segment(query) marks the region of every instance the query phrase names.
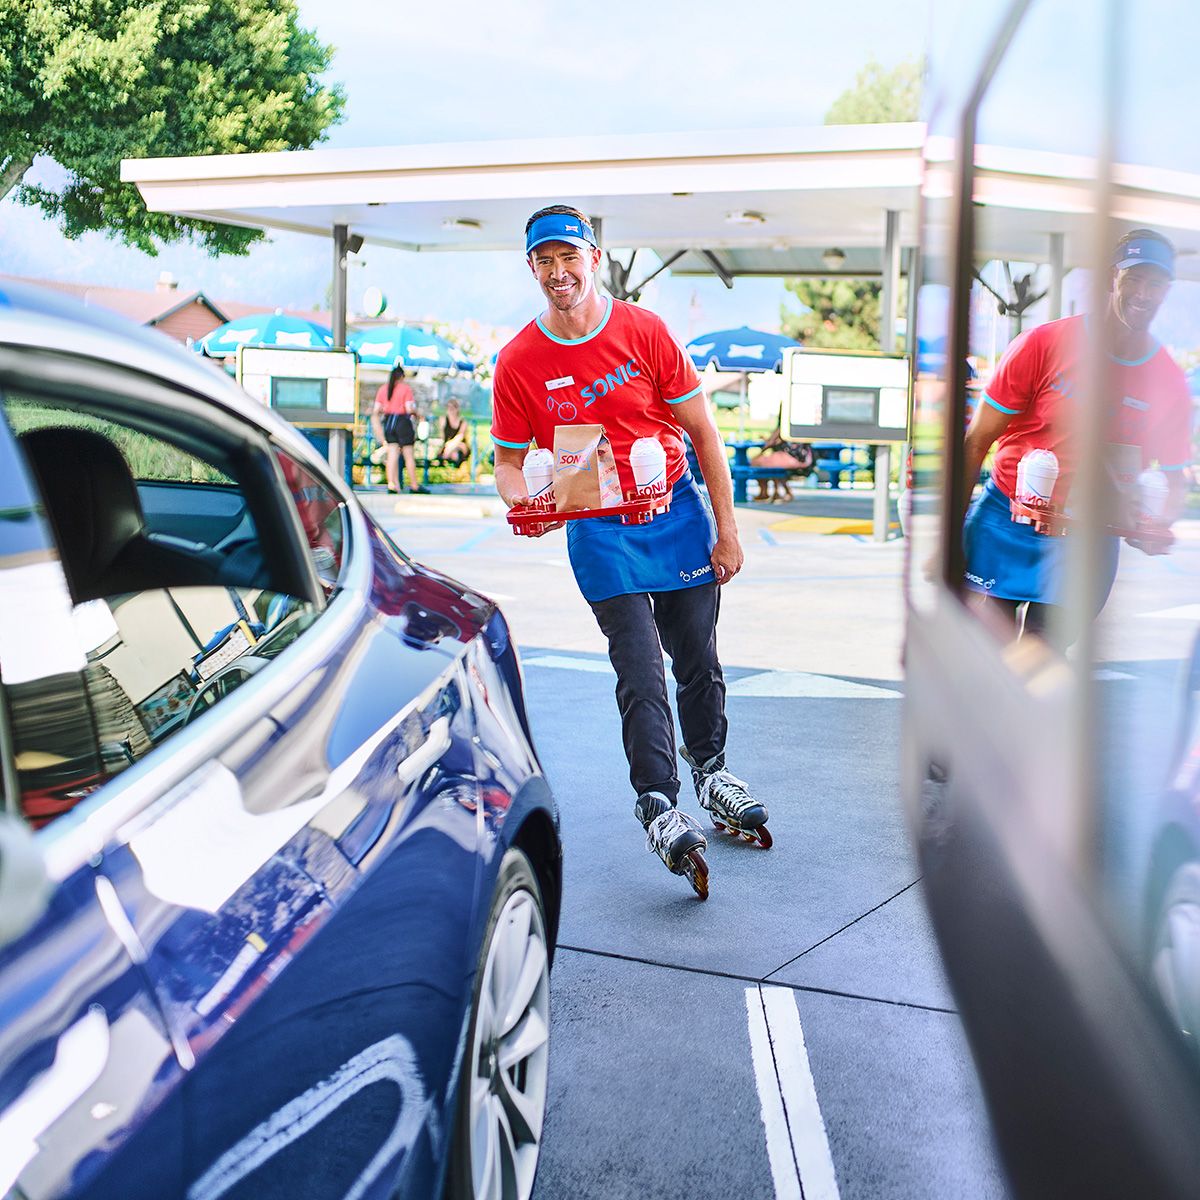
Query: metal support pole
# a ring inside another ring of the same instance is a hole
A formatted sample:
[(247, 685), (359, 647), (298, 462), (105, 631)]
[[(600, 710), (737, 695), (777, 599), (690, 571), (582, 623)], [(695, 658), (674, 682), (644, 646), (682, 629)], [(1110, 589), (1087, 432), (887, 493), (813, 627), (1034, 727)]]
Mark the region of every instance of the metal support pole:
[(1064, 268), (1064, 233), (1050, 233), (1049, 238), (1049, 256), (1050, 278), (1048, 293), (1049, 320), (1058, 320), (1062, 315)]
[(906, 248), (903, 256), (906, 261), (906, 275), (908, 282), (906, 302), (906, 319), (904, 349), (909, 354), (915, 354), (917, 344), (916, 321), (917, 296), (919, 285), (918, 273), (920, 266), (919, 247), (911, 246)]
[(895, 349), (895, 330), (897, 313), (900, 271), (900, 250), (898, 242), (899, 212), (888, 209), (886, 216), (882, 269), (882, 288), (880, 302), (880, 347), (886, 353), (893, 353)]
[[(916, 322), (917, 296), (919, 288), (920, 256), (919, 246), (907, 247), (906, 256), (906, 273), (908, 282), (905, 339), (904, 349), (910, 356), (910, 371), (914, 367), (918, 351)], [(911, 448), (910, 443), (906, 441), (899, 446), (898, 470), (902, 474), (898, 484), (898, 495), (904, 504), (903, 489), (906, 485), (905, 477), (908, 470)], [(911, 381), (907, 417), (907, 429), (911, 435), (913, 421), (913, 400)]]
[[(332, 329), (335, 348), (344, 348), (346, 343), (347, 267), (347, 225), (334, 225), (333, 232)], [(343, 429), (330, 430), (328, 446), (328, 458), (333, 471), (350, 481), (349, 440), (347, 431)]]
[[(882, 265), (882, 288), (880, 302), (880, 347), (886, 353), (895, 353), (895, 332), (899, 294), (900, 268), (900, 248), (898, 238), (899, 212), (889, 209), (886, 214), (884, 247)], [(875, 448), (873, 517), (872, 540), (877, 543), (887, 542), (889, 529), (890, 491), (890, 446), (878, 444)]]
[(880, 444), (875, 446), (872, 541), (878, 543), (886, 542), (888, 538), (890, 509), (890, 445)]

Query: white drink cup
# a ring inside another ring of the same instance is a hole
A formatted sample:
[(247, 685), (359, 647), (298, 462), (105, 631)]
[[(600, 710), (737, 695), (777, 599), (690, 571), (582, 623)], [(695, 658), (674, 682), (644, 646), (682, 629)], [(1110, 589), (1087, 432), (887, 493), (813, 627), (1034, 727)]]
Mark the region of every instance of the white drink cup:
[[(1015, 496), (1020, 502), (1025, 492), (1025, 484), (1026, 456), (1019, 460), (1017, 467)], [(1028, 525), (1032, 523), (1032, 518), (1024, 515), (1014, 515), (1013, 520), (1017, 523)]]
[(540, 510), (553, 510), (555, 505), (554, 488), (554, 457), (551, 449), (530, 449), (524, 460), (522, 469), (532, 506)]
[(631, 448), (629, 460), (638, 497), (656, 496), (665, 497), (667, 493), (666, 472), (666, 458), (664, 449), (656, 437), (644, 437), (636, 440)]
[[(1035, 449), (1028, 452), (1022, 459), (1018, 469), (1019, 484), (1017, 491), (1017, 501), (1031, 508), (1038, 509), (1048, 508), (1059, 473), (1059, 465), (1056, 455), (1050, 450)], [(1023, 523), (1031, 523), (1027, 517)]]
[(1160, 469), (1151, 468), (1141, 472), (1137, 479), (1137, 504), (1139, 517), (1149, 521), (1160, 521), (1165, 512), (1169, 493), (1169, 484), (1166, 474)]

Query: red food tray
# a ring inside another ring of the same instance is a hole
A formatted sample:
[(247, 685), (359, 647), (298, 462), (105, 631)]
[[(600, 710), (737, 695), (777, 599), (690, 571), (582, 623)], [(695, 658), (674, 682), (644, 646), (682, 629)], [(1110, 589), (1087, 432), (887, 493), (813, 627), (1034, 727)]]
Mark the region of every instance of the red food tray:
[(1073, 519), (1059, 510), (1049, 506), (1043, 507), (1034, 507), (1014, 499), (1010, 499), (1010, 514), (1014, 519), (1020, 516), (1031, 518), (1036, 524), (1047, 527), (1037, 531), (1052, 536), (1062, 536), (1067, 533)]
[(619, 516), (624, 524), (645, 524), (650, 522), (658, 512), (665, 512), (670, 507), (670, 493), (662, 496), (640, 497), (607, 507), (560, 512), (553, 510), (536, 510), (523, 507), (514, 507), (507, 512), (507, 519), (516, 535), (532, 536), (562, 522), (584, 519)]
[[(1174, 534), (1164, 526), (1148, 524), (1134, 527), (1106, 525), (1105, 532), (1113, 536), (1129, 539), (1139, 545), (1150, 555), (1166, 553), (1176, 540)], [(1078, 523), (1078, 519), (1056, 508), (1048, 507), (1041, 508), (1030, 506), (1014, 499), (1010, 501), (1011, 516), (1027, 516), (1046, 528), (1037, 531), (1051, 536), (1064, 536)]]

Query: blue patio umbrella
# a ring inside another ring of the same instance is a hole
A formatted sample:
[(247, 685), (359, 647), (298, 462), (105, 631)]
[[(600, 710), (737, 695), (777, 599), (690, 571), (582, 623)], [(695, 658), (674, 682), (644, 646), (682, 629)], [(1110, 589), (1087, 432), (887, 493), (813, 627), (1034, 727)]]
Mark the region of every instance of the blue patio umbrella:
[(332, 332), (327, 327), (303, 318), (285, 315), (279, 312), (264, 312), (239, 318), (216, 328), (195, 344), (197, 350), (212, 357), (221, 358), (236, 354), (238, 346), (268, 346), (299, 349), (327, 349), (333, 346)]
[(758, 372), (777, 371), (782, 369), (783, 349), (800, 346), (799, 342), (782, 335), (742, 327), (737, 329), (724, 330), (697, 336), (688, 343), (685, 350), (697, 367), (703, 368), (712, 363), (718, 370), (732, 372)]
[(438, 370), (458, 369), (473, 372), (475, 364), (462, 356), (462, 352), (442, 337), (415, 326), (400, 325), (369, 328), (355, 332), (348, 337), (348, 345), (359, 353), (360, 362), (391, 367), (398, 364), (408, 368), (428, 367)]
[(735, 329), (724, 330), (695, 337), (686, 345), (685, 350), (696, 366), (702, 369), (711, 364), (722, 371), (743, 373), (741, 401), (738, 405), (738, 431), (740, 439), (744, 428), (744, 411), (747, 393), (745, 372), (774, 372), (782, 369), (783, 350), (790, 347), (798, 347), (800, 343), (783, 335), (743, 327)]

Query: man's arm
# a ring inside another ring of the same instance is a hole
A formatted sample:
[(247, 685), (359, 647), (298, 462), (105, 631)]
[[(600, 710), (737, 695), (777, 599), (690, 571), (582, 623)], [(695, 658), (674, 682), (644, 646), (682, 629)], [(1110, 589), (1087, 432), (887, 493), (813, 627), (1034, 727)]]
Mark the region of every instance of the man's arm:
[(964, 473), (965, 503), (969, 505), (971, 497), (979, 478), (983, 462), (991, 448), (1004, 432), (1015, 414), (1002, 411), (982, 399), (976, 407), (964, 439)]
[(495, 444), (494, 478), (498, 493), (506, 507), (527, 506), (530, 502), (522, 468), (523, 461), (528, 451), (524, 448), (505, 447)]
[(735, 522), (731, 479), (725, 447), (704, 394), (701, 393), (671, 406), (673, 415), (692, 441), (710, 498), (717, 527), (717, 541), (710, 558), (717, 583), (727, 583), (741, 570), (744, 558)]

